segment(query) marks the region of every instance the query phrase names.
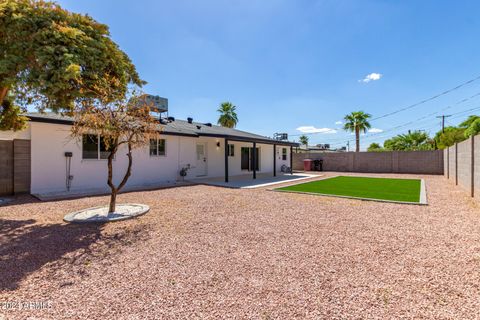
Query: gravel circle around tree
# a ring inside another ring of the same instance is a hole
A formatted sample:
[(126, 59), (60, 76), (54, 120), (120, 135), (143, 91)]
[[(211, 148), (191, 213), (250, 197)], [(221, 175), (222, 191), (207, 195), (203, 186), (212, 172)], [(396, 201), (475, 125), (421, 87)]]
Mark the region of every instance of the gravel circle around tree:
[(150, 209), (149, 206), (142, 204), (126, 203), (128, 204), (117, 204), (115, 212), (111, 213), (108, 212), (109, 206), (103, 206), (84, 209), (67, 214), (64, 218), (64, 221), (74, 223), (99, 223), (111, 222), (129, 219), (134, 218), (147, 213)]

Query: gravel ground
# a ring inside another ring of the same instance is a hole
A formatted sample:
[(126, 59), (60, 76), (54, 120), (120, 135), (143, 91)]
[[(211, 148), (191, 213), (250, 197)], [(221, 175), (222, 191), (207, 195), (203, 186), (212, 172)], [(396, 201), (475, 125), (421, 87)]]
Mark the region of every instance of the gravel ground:
[[(53, 202), (40, 202), (24, 196), (0, 210), (0, 318), (71, 319), (174, 319), (252, 318), (259, 319), (390, 319), (395, 318), (480, 319), (480, 205), (471, 200), (466, 193), (439, 176), (425, 176), (429, 206), (406, 205), (257, 190), (243, 190), (204, 186), (191, 186), (152, 191), (126, 193), (119, 196), (119, 201), (144, 203), (152, 207), (149, 213), (137, 219), (101, 225), (69, 225), (62, 222), (64, 213), (108, 202), (107, 196)], [(44, 302), (44, 308), (21, 310), (17, 302)]]

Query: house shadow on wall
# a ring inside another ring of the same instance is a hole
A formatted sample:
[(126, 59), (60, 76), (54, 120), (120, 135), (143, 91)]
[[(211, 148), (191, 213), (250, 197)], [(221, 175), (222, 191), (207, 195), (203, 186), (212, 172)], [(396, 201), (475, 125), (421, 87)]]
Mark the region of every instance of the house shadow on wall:
[[(34, 220), (12, 220), (0, 219), (0, 268), (1, 272), (0, 283), (0, 291), (15, 290), (23, 279), (48, 264), (49, 272), (55, 273), (56, 270), (83, 264), (85, 260), (98, 255), (97, 253), (105, 248), (121, 250), (122, 246), (133, 244), (137, 240), (144, 238), (144, 226), (137, 227), (133, 230), (123, 229), (115, 233), (106, 235), (102, 234), (103, 224), (76, 225), (72, 224), (39, 224)], [(92, 244), (99, 244), (93, 250)]]

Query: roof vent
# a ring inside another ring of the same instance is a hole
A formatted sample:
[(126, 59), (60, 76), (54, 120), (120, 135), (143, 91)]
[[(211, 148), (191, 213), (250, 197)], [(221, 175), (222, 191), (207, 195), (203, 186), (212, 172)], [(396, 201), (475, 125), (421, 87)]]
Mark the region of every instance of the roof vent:
[(171, 116), (170, 115), (167, 119), (169, 120), (167, 121), (174, 122), (175, 120), (175, 118)]
[(206, 123), (203, 125), (210, 127), (212, 127), (212, 124), (210, 123)]
[(189, 117), (187, 119), (188, 123), (192, 124), (191, 123), (193, 122), (193, 118)]

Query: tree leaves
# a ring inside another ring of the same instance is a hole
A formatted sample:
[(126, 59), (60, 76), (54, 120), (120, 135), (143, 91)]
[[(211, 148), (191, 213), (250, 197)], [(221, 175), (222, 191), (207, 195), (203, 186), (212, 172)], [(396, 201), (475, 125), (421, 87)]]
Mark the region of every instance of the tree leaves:
[[(55, 112), (70, 112), (85, 99), (98, 99), (100, 95), (109, 92), (111, 100), (124, 98), (130, 83), (140, 86), (144, 84), (128, 56), (111, 40), (108, 27), (97, 22), (87, 15), (71, 13), (51, 2), (28, 0), (2, 0), (0, 7), (0, 89), (8, 88), (14, 94), (13, 101), (24, 108), (31, 102), (40, 110), (50, 109)], [(5, 123), (1, 127), (8, 127)]]
[(433, 139), (430, 139), (429, 135), (425, 132), (419, 131), (414, 131), (406, 134), (400, 134), (389, 139), (385, 140), (384, 145), (385, 150), (394, 151), (412, 151), (427, 150), (431, 150), (435, 149), (435, 144)]
[(229, 102), (223, 102), (217, 111), (220, 113), (220, 116), (217, 123), (222, 126), (225, 127), (230, 128), (234, 128), (238, 122), (238, 117), (236, 113), (236, 106)]

